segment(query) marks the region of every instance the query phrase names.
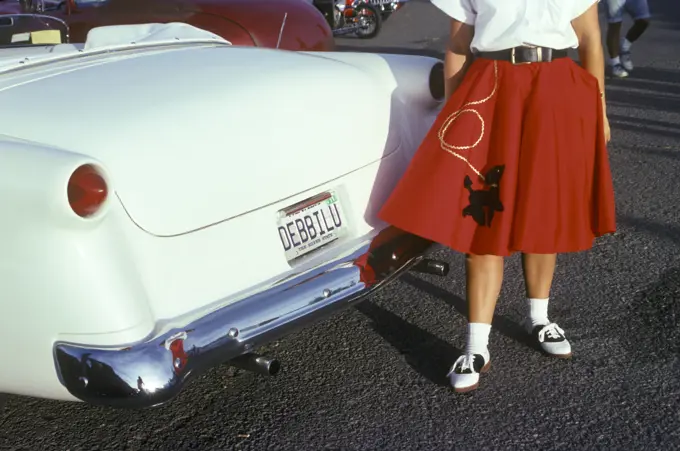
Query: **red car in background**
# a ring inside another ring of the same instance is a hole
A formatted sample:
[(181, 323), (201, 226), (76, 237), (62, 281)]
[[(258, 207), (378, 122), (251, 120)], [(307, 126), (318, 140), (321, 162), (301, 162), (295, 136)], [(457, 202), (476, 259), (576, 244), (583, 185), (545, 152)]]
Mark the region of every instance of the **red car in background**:
[(182, 22), (207, 30), (223, 37), (235, 45), (275, 48), (310, 51), (331, 51), (336, 47), (331, 29), (321, 12), (311, 3), (303, 0), (66, 0), (62, 1), (46, 0), (0, 0), (0, 14), (37, 13), (55, 17), (69, 25), (70, 42), (84, 42), (90, 29), (101, 26), (132, 24)]

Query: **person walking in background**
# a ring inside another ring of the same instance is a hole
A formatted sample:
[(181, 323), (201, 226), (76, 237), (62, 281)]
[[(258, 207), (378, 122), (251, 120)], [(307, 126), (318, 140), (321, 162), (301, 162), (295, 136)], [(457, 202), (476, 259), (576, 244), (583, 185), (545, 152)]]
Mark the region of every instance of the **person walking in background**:
[[(454, 361), (448, 376), (455, 391), (464, 392), (477, 388), (481, 372), (488, 370), (491, 358), (487, 342), (502, 283), (505, 257), (521, 252), (526, 291), (525, 332), (546, 355), (568, 359), (573, 353), (564, 330), (548, 317), (549, 301), (557, 254), (590, 250), (596, 237), (616, 231), (614, 195), (606, 145), (610, 138), (604, 91), (605, 64), (597, 0), (430, 0), (452, 19), (445, 56), (445, 104), (378, 216), (395, 227), (442, 244), (466, 255), (466, 294), (468, 305), (467, 345), (462, 355)], [(578, 48), (582, 67), (568, 57), (569, 48)]]
[[(627, 77), (634, 68), (631, 57), (631, 48), (633, 43), (639, 39), (649, 26), (650, 12), (647, 0), (604, 0), (608, 27), (606, 41), (610, 58), (610, 63), (613, 76), (621, 78)], [(628, 13), (633, 19), (634, 23), (628, 31), (623, 39), (620, 38), (624, 12)]]

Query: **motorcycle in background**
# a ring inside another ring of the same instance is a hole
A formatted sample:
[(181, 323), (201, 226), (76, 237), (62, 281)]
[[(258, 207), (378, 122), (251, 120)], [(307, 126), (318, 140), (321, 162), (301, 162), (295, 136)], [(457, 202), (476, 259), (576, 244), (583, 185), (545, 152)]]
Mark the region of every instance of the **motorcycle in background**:
[(313, 0), (314, 5), (322, 12), (333, 31), (334, 36), (353, 34), (362, 39), (368, 39), (376, 37), (382, 28), (383, 20), (400, 8), (407, 0)]
[(405, 5), (408, 0), (369, 0), (368, 3), (376, 7), (382, 14), (382, 18), (385, 19)]

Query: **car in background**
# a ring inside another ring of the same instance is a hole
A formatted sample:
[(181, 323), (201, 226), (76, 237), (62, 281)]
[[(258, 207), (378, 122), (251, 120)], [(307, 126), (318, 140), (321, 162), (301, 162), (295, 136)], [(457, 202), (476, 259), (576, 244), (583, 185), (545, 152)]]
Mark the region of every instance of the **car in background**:
[(69, 28), (71, 42), (84, 42), (89, 31), (96, 27), (112, 25), (183, 22), (219, 35), (235, 45), (310, 51), (332, 51), (335, 47), (333, 34), (323, 15), (314, 5), (302, 0), (62, 0), (0, 0), (0, 30), (9, 19), (2, 19), (2, 14), (35, 13), (47, 15), (63, 20)]

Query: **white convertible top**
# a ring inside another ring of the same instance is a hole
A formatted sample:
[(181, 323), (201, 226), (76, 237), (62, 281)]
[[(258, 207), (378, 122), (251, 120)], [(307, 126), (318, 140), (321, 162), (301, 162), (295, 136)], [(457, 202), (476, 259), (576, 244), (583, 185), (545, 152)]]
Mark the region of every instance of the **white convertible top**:
[(124, 45), (139, 44), (137, 45), (164, 43), (178, 41), (220, 41), (226, 43), (230, 42), (218, 35), (185, 23), (170, 23), (166, 24), (152, 23), (149, 24), (105, 26), (92, 29), (88, 34), (83, 50), (87, 51), (96, 50)]
[(204, 43), (211, 42), (231, 45), (231, 43), (218, 35), (185, 23), (151, 23), (145, 24), (105, 26), (90, 30), (84, 43), (48, 45), (40, 45), (0, 48), (0, 73), (7, 70), (33, 63), (42, 62), (72, 56), (76, 54), (85, 54), (103, 51), (134, 47), (150, 46), (162, 44), (189, 43)]

